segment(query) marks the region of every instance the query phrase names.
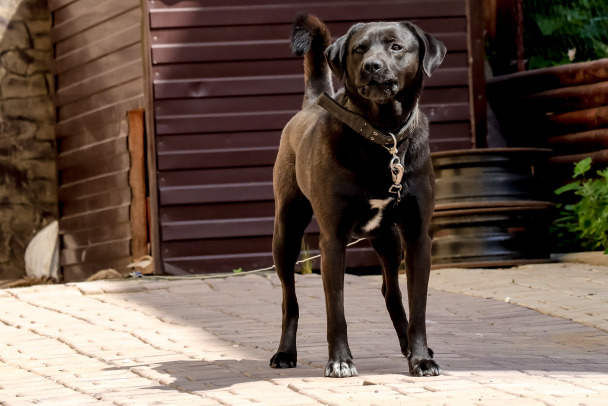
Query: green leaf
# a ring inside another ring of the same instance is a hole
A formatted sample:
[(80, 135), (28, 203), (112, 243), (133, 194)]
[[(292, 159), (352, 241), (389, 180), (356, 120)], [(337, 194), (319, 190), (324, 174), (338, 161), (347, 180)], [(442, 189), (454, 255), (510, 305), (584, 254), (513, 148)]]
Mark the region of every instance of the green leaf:
[(588, 171), (591, 169), (591, 165), (592, 161), (591, 157), (589, 157), (582, 160), (575, 164), (573, 178), (583, 175)]
[(554, 193), (557, 195), (559, 195), (567, 191), (575, 190), (579, 188), (580, 184), (579, 182), (574, 182), (567, 184), (557, 189), (556, 189)]
[(233, 268), (233, 273), (241, 273), (243, 271), (242, 267), (234, 269)]

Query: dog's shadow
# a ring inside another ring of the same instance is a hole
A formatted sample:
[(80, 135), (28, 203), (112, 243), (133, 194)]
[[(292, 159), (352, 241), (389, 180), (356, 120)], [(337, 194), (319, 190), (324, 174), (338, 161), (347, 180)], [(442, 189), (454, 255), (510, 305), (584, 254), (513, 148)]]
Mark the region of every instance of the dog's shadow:
[(238, 390), (240, 384), (249, 384), (264, 381), (269, 381), (293, 378), (323, 378), (323, 369), (299, 363), (297, 368), (275, 369), (269, 367), (267, 360), (232, 359), (210, 360), (180, 360), (121, 367), (117, 369), (127, 369), (133, 373), (161, 384), (149, 389), (177, 390), (190, 393), (210, 391), (224, 389), (229, 387)]

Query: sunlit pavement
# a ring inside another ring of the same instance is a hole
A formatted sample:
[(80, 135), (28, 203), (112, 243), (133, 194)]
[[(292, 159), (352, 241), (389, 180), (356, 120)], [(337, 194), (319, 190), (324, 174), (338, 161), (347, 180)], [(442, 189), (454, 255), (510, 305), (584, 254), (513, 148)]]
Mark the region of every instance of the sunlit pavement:
[(327, 355), (324, 299), (319, 275), (298, 276), (297, 280), (300, 314), (297, 369), (269, 369), (268, 362), (277, 347), (280, 334), (281, 290), (275, 274), (235, 276), (222, 279), (104, 281), (0, 290), (0, 405), (78, 405), (101, 404), (130, 405), (312, 405), (319, 404), (332, 405), (605, 405), (608, 392), (608, 267), (568, 264), (544, 264), (504, 270), (475, 270), (453, 269), (432, 271), (427, 316), (429, 344), (444, 372), (440, 377), (411, 378), (381, 296), (379, 277), (346, 276), (346, 315), (349, 326), (349, 341), (360, 376), (340, 379), (322, 377)]

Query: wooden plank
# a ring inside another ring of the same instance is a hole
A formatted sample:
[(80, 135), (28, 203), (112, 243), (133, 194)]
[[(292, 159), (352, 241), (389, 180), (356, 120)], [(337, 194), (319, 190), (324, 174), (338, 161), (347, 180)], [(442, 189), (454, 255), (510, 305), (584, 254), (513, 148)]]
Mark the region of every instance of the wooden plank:
[(115, 29), (112, 33), (100, 39), (74, 51), (55, 58), (52, 64), (52, 70), (54, 74), (60, 74), (69, 70), (77, 68), (79, 66), (95, 60), (106, 55), (117, 51), (127, 46), (140, 43), (141, 28), (140, 24), (136, 24), (122, 29)]
[(61, 202), (61, 218), (68, 218), (74, 216), (83, 215), (87, 213), (102, 210), (111, 207), (120, 206), (130, 202), (131, 196), (130, 189), (126, 188), (112, 189), (111, 192), (107, 193), (99, 194), (83, 198), (79, 198), (78, 196), (71, 196), (71, 200), (65, 200)]
[[(300, 3), (295, 4), (280, 4), (270, 7), (266, 5), (249, 5), (242, 7), (220, 7), (206, 8), (202, 7), (182, 8), (171, 10), (150, 9), (150, 16), (151, 28), (212, 26), (221, 25), (276, 24), (292, 22), (298, 14), (309, 13), (316, 15), (323, 21), (341, 21), (345, 19), (344, 4), (327, 3), (323, 4), (315, 3), (305, 5)], [(444, 17), (451, 16), (461, 16), (465, 14), (465, 1), (411, 1), (406, 8), (403, 1), (394, 1), (380, 0), (378, 1), (362, 1), (349, 3), (348, 18), (357, 21), (364, 19), (371, 20), (394, 19), (396, 15), (401, 19), (427, 18), (439, 15)]]
[(60, 8), (65, 7), (70, 4), (79, 0), (48, 0), (48, 2), (49, 8), (52, 12)]
[(92, 131), (107, 124), (107, 123), (124, 119), (125, 112), (131, 110), (137, 109), (142, 107), (144, 100), (143, 95), (139, 95), (129, 99), (123, 99), (115, 103), (70, 119), (57, 124), (55, 129), (57, 137), (65, 137), (77, 133)]
[[(71, 234), (85, 230), (91, 230), (91, 234), (95, 228), (103, 227), (110, 224), (117, 224), (129, 221), (129, 211), (130, 202), (127, 201), (118, 206), (104, 208), (100, 210), (93, 211), (73, 216), (61, 218), (59, 221), (60, 225), (60, 235)], [(123, 235), (123, 238), (129, 237), (130, 233)]]
[(63, 106), (59, 106), (57, 116), (58, 122), (64, 122), (75, 117), (81, 116), (93, 111), (102, 109), (107, 106), (114, 104), (118, 101), (123, 100), (130, 99), (134, 97), (143, 96), (143, 78), (137, 78), (113, 88), (107, 89), (93, 95), (81, 99), (76, 102), (68, 104)]
[[(93, 0), (86, 0), (94, 3), (80, 14), (71, 17), (67, 12), (63, 14), (54, 13), (54, 24), (51, 30), (50, 37), (52, 43), (56, 43), (69, 37), (77, 34), (105, 21), (140, 7), (139, 2), (135, 0), (111, 0), (100, 3)], [(80, 6), (85, 0), (73, 3)]]
[(128, 144), (131, 164), (131, 168), (129, 174), (129, 184), (132, 191), (132, 195), (130, 211), (131, 234), (132, 238), (131, 243), (131, 254), (134, 259), (139, 258), (149, 253), (148, 248), (149, 237), (148, 228), (148, 217), (146, 201), (146, 170), (144, 138), (144, 110), (140, 109), (128, 112), (129, 128)]
[(57, 161), (57, 166), (59, 170), (64, 170), (68, 168), (74, 168), (78, 169), (87, 166), (87, 164), (102, 159), (107, 159), (116, 157), (127, 152), (127, 136), (121, 136), (116, 138), (108, 138), (100, 142), (74, 150), (65, 153), (59, 154)]
[(112, 189), (120, 189), (128, 187), (128, 170), (124, 170), (116, 173), (112, 173), (90, 180), (83, 182), (67, 185), (60, 185), (58, 195), (59, 201), (63, 201), (76, 198), (83, 198), (104, 193), (110, 193)]
[(142, 14), (141, 9), (136, 8), (126, 13), (118, 16), (113, 19), (93, 27), (74, 36), (68, 38), (55, 44), (55, 57), (58, 58), (82, 48), (89, 47), (100, 39), (112, 36), (116, 31), (136, 25), (140, 25), (142, 20)]
[(92, 244), (97, 244), (114, 240), (121, 240), (130, 235), (131, 230), (130, 221), (110, 224), (105, 223), (101, 223), (98, 227), (86, 229), (79, 231), (67, 232), (62, 235), (63, 248), (68, 249), (72, 249), (82, 248)]
[(138, 43), (119, 50), (111, 54), (105, 56), (81, 66), (76, 69), (61, 73), (56, 75), (56, 83), (58, 89), (63, 89), (78, 83), (86, 81), (97, 76), (102, 75), (106, 72), (136, 61), (141, 61), (142, 55), (141, 44)]
[(85, 148), (93, 144), (105, 141), (109, 138), (116, 138), (128, 136), (128, 124), (126, 119), (122, 120), (122, 121), (110, 123), (108, 125), (98, 128), (93, 131), (79, 133), (71, 136), (57, 139), (58, 145), (58, 151), (60, 155), (68, 153), (78, 149)]
[(72, 249), (62, 249), (60, 255), (60, 262), (62, 266), (67, 266), (77, 264), (84, 262), (103, 263), (108, 261), (108, 259), (124, 257), (130, 255), (130, 238), (125, 239), (105, 242), (97, 244), (92, 244), (82, 248)]
[(62, 106), (87, 97), (100, 92), (143, 77), (143, 69), (141, 60), (136, 60), (125, 65), (119, 66), (95, 76), (90, 77), (80, 82), (75, 83), (70, 86), (62, 88), (57, 90), (55, 96), (55, 106)]
[(129, 255), (124, 257), (116, 258), (103, 258), (97, 262), (79, 263), (67, 266), (62, 264), (62, 269), (64, 282), (77, 282), (82, 281), (91, 276), (100, 270), (111, 268), (124, 272), (127, 270), (126, 266), (133, 261)]
[(116, 172), (129, 169), (130, 163), (129, 154), (123, 150), (122, 152), (116, 155), (107, 156), (102, 158), (95, 158), (85, 161), (81, 161), (79, 164), (68, 169), (64, 169), (59, 172), (60, 183), (66, 185), (77, 182), (81, 182), (90, 179), (112, 172)]

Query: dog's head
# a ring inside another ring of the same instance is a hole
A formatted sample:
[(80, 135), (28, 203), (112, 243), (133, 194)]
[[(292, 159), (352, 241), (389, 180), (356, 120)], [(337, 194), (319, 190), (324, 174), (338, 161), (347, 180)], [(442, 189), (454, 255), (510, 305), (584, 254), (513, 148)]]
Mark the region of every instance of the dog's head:
[(399, 92), (417, 85), (421, 86), (422, 72), (430, 77), (433, 72), (442, 62), (447, 48), (439, 41), (415, 25), (408, 22), (392, 22), (390, 23), (380, 23), (356, 24), (343, 36), (326, 49), (325, 54), (332, 72), (340, 79), (345, 75), (345, 85), (350, 94), (355, 92), (365, 99), (382, 104), (394, 99)]

